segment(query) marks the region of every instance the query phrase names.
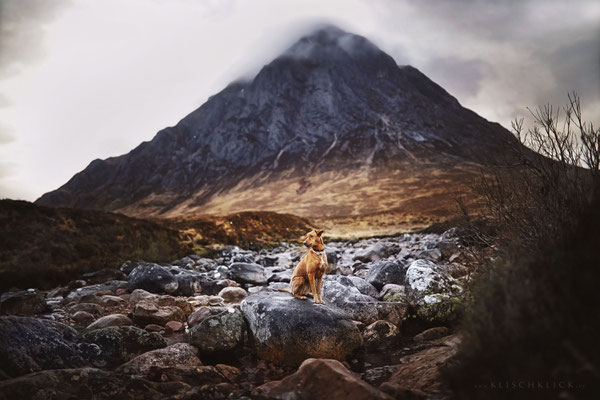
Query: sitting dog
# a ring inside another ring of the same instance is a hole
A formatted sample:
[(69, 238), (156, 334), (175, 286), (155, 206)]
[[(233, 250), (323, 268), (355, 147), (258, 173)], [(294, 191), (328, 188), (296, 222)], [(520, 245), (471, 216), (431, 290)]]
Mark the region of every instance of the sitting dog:
[(316, 303), (324, 304), (321, 294), (322, 280), (328, 265), (325, 251), (325, 247), (321, 236), (324, 231), (320, 229), (311, 231), (307, 234), (304, 243), (309, 249), (308, 253), (302, 258), (294, 270), (290, 282), (290, 289), (280, 289), (278, 290), (293, 294), (295, 298), (306, 299), (306, 295), (311, 290), (315, 304)]

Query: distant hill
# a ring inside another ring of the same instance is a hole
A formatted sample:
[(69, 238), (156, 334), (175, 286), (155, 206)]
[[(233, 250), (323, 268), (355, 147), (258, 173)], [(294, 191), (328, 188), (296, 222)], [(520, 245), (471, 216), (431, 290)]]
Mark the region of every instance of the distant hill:
[(0, 200), (0, 290), (5, 290), (13, 286), (24, 287), (50, 288), (77, 278), (83, 273), (102, 269), (119, 267), (125, 260), (170, 261), (192, 253), (211, 255), (212, 245), (233, 244), (245, 247), (259, 247), (272, 244), (282, 240), (296, 241), (311, 228), (309, 222), (298, 217), (273, 213), (253, 212), (235, 214), (222, 217), (213, 216), (159, 220), (140, 219), (107, 212), (45, 207), (22, 201)]

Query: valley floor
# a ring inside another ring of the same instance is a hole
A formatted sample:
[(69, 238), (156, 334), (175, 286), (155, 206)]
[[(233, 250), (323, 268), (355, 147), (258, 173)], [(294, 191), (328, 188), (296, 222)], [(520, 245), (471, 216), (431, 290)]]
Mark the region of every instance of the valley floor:
[(454, 228), (440, 234), (405, 234), (400, 236), (327, 243), (328, 273), (323, 284), (324, 305), (315, 305), (311, 299), (299, 300), (274, 290), (287, 287), (292, 270), (306, 250), (290, 243), (272, 249), (255, 251), (226, 246), (213, 259), (192, 255), (164, 265), (141, 262), (127, 262), (118, 270), (104, 270), (86, 274), (66, 285), (42, 292), (33, 289), (3, 293), (0, 308), (0, 399), (125, 398), (223, 399), (228, 398), (286, 399), (294, 392), (306, 398), (448, 398), (438, 372), (455, 352), (461, 337), (455, 333), (472, 273), (477, 264)]

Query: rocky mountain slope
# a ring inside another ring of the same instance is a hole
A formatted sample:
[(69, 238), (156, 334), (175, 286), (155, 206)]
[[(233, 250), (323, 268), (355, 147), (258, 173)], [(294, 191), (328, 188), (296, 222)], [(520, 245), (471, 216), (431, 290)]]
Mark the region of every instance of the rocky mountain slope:
[[(463, 189), (481, 165), (501, 159), (507, 147), (516, 145), (513, 136), (498, 124), (491, 123), (461, 106), (456, 99), (412, 66), (397, 66), (392, 58), (363, 37), (344, 32), (334, 27), (325, 27), (301, 39), (280, 56), (267, 65), (250, 81), (234, 82), (174, 126), (162, 130), (149, 142), (143, 143), (126, 155), (93, 162), (60, 188), (41, 197), (37, 204), (118, 211), (131, 215), (175, 216), (199, 213), (227, 213), (249, 209), (288, 212), (306, 217), (360, 215), (399, 209), (414, 198), (425, 199)], [(439, 204), (424, 210), (429, 216), (439, 208)]]

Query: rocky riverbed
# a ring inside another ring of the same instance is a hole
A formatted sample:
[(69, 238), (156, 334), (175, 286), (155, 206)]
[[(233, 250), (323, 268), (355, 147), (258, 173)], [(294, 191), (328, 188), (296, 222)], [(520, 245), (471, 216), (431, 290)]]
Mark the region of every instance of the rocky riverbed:
[(461, 315), (465, 289), (476, 263), (454, 228), (441, 234), (408, 234), (392, 237), (327, 243), (328, 273), (323, 284), (324, 305), (313, 304), (312, 299), (300, 300), (274, 289), (287, 287), (292, 270), (307, 249), (289, 244), (257, 252), (233, 247), (223, 248), (213, 260), (192, 255), (165, 265), (128, 261), (118, 269), (86, 274), (64, 286), (43, 293), (34, 289), (3, 293), (0, 304), (0, 399), (126, 398), (235, 399), (342, 398), (350, 399), (445, 398), (445, 392), (439, 381), (439, 369), (453, 354), (460, 337), (454, 332)]

